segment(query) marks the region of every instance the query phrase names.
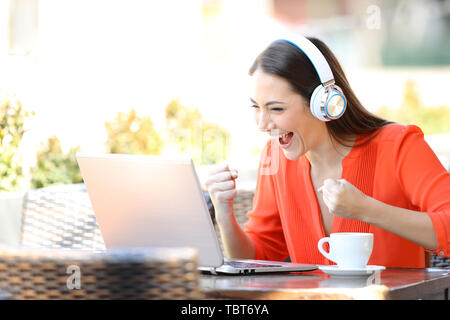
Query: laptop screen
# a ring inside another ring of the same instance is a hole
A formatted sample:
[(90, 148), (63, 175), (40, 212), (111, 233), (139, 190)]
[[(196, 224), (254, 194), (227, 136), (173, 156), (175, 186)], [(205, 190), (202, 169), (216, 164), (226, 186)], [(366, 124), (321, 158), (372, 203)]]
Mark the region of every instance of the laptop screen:
[(223, 262), (223, 256), (219, 246), (209, 212), (191, 159), (169, 158), (159, 156), (112, 154), (93, 155), (78, 153), (76, 157), (102, 234), (106, 248), (159, 247), (192, 247), (198, 250), (200, 266), (220, 266)]

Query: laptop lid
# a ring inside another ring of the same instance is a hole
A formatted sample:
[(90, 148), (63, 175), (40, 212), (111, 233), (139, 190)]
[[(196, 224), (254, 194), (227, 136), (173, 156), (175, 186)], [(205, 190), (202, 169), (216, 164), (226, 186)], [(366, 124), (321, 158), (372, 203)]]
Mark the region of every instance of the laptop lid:
[(195, 172), (192, 160), (187, 158), (168, 158), (159, 156), (114, 154), (93, 154), (77, 153), (76, 157), (105, 243), (107, 248), (122, 247), (178, 247), (183, 246), (197, 248), (199, 256), (199, 265), (207, 267), (217, 267), (223, 264), (223, 257), (205, 199)]

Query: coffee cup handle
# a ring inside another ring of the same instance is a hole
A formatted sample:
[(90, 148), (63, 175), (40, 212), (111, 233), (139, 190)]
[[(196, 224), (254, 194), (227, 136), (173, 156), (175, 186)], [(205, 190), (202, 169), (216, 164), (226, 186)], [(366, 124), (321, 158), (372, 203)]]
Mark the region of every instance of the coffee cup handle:
[(318, 249), (320, 253), (328, 259), (334, 262), (336, 262), (332, 259), (331, 252), (326, 252), (323, 248), (323, 244), (325, 243), (329, 243), (330, 241), (330, 237), (326, 237), (321, 239), (318, 241)]

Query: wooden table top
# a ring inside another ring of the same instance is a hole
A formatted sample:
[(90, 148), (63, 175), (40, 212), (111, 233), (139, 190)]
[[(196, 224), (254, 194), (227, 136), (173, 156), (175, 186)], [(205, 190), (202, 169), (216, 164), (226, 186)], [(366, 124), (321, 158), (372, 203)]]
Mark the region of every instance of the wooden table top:
[(449, 269), (428, 268), (424, 269), (400, 268), (387, 268), (386, 270), (368, 277), (331, 277), (319, 270), (297, 273), (260, 274), (234, 276), (224, 275), (202, 275), (200, 281), (206, 297), (212, 299), (335, 299), (448, 299), (448, 291), (450, 287)]

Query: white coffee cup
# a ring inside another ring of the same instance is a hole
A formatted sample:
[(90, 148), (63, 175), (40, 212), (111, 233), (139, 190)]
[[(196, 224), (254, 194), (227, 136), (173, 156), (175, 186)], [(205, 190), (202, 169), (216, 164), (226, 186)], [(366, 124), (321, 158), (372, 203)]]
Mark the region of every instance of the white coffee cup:
[[(373, 233), (331, 233), (330, 237), (326, 237), (319, 240), (318, 245), (318, 249), (322, 255), (323, 255), (328, 259), (336, 263), (339, 268), (363, 268), (367, 266), (367, 263), (372, 253), (373, 247)], [(323, 243), (329, 242), (330, 252), (326, 252), (323, 248)]]

